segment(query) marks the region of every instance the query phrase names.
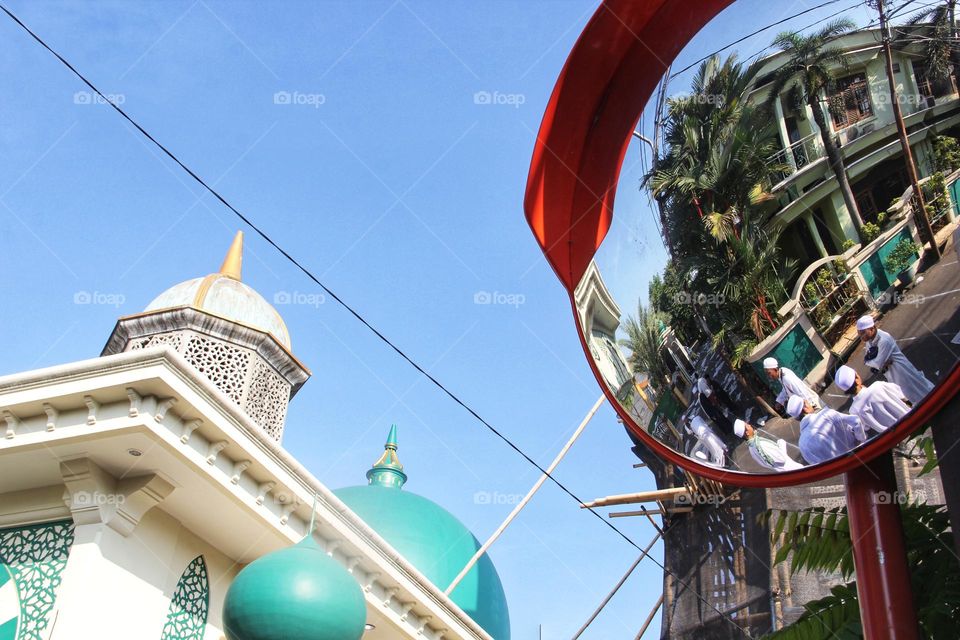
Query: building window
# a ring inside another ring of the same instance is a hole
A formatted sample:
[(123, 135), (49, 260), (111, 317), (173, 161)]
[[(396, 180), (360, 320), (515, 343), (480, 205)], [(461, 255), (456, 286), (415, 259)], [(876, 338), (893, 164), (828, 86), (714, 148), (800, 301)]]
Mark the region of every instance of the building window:
[(932, 106), (934, 102), (934, 94), (932, 84), (930, 80), (926, 65), (914, 61), (913, 66), (915, 78), (920, 96), (924, 101), (925, 106)]
[(828, 107), (836, 129), (841, 129), (873, 116), (873, 111), (865, 75), (862, 72), (836, 80), (828, 95)]

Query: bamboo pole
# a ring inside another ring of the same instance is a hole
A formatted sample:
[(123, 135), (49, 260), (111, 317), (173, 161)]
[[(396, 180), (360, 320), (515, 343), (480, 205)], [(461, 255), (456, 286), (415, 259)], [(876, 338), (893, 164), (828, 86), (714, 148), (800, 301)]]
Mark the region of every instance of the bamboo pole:
[(653, 502), (658, 500), (673, 499), (681, 495), (687, 495), (691, 493), (687, 487), (676, 487), (663, 489), (604, 497), (581, 505), (581, 508), (590, 508), (604, 506), (608, 506), (646, 502)]
[(657, 532), (647, 546), (642, 550), (640, 555), (628, 569), (618, 582), (602, 601), (589, 618), (575, 634), (571, 640), (578, 640), (580, 637), (622, 586), (638, 565), (645, 558), (652, 547), (661, 536), (660, 532)]
[(540, 488), (549, 476), (558, 465), (578, 438), (605, 400), (605, 395), (601, 395), (582, 421), (571, 437), (558, 454), (550, 465), (524, 497), (516, 506), (500, 526), (478, 550), (447, 588), (444, 593), (449, 596), (456, 587), (490, 547), (501, 535)]
[(692, 511), (693, 507), (678, 507), (674, 508), (651, 510), (616, 512), (608, 513), (608, 518), (631, 517), (637, 516), (668, 515), (678, 513), (688, 513)]
[(635, 640), (640, 640), (647, 630), (653, 619), (656, 613), (664, 602), (664, 597), (661, 593), (661, 595), (657, 602), (651, 611), (648, 616), (636, 637)]

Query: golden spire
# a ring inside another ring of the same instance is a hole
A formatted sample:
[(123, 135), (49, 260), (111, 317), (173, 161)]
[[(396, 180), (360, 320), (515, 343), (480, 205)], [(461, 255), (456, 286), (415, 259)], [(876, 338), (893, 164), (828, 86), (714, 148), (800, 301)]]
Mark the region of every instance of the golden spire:
[(243, 246), (243, 231), (238, 231), (235, 236), (219, 271), (220, 274), (238, 281), (241, 281), (242, 254)]

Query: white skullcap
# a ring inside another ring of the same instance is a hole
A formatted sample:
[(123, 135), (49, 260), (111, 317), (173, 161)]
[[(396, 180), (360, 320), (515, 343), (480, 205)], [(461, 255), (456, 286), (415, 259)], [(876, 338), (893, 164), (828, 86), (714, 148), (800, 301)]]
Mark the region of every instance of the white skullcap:
[(794, 418), (798, 419), (801, 417), (804, 406), (804, 398), (793, 394), (788, 400), (786, 408), (788, 414)]
[(859, 331), (865, 330), (875, 326), (874, 320), (870, 315), (866, 315), (859, 318), (856, 323), (856, 329)]
[(745, 430), (746, 423), (742, 419), (737, 419), (734, 423), (734, 432), (737, 437), (743, 437)]
[(768, 357), (763, 360), (763, 369), (775, 369), (779, 368), (778, 361), (772, 357)]
[(835, 381), (838, 387), (844, 391), (849, 390), (854, 385), (856, 373), (854, 369), (848, 366), (844, 365), (837, 370), (835, 377)]
[(712, 393), (712, 392), (705, 378), (701, 377), (697, 382), (697, 387), (700, 393), (702, 393), (705, 397), (709, 397)]

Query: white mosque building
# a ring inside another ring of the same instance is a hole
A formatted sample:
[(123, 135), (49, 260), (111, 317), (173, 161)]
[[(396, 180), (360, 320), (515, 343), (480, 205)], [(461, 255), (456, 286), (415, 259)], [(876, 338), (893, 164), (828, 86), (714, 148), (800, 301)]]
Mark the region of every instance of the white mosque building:
[(175, 285), (158, 296), (142, 313), (119, 319), (100, 357), (0, 378), (0, 640), (275, 640), (510, 639), (509, 616), (501, 583), (491, 560), (485, 555), (448, 597), (444, 591), (481, 545), (465, 527), (440, 506), (402, 489), (406, 476), (397, 456), (396, 429), (391, 429), (383, 455), (367, 473), (368, 485), (331, 491), (281, 446), (289, 402), (311, 375), (293, 353), (287, 328), (276, 310), (241, 280), (242, 234), (238, 233), (219, 272)]

